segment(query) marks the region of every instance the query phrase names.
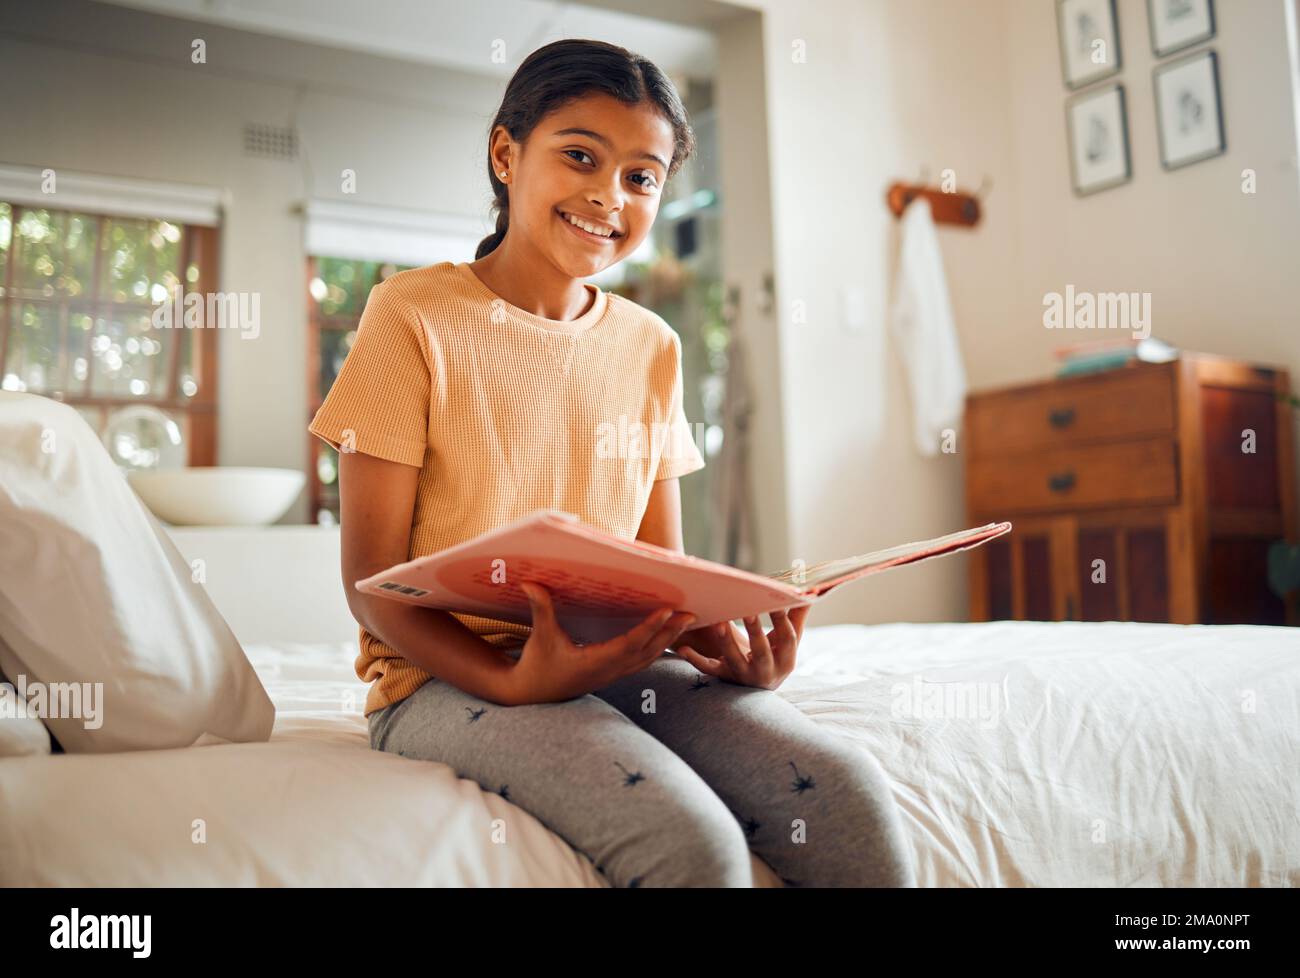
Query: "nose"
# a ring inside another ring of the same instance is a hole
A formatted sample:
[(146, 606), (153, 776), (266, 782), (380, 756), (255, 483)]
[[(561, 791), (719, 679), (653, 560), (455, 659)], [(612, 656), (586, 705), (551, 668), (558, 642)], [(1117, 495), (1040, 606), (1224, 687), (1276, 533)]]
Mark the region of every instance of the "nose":
[(619, 182), (621, 178), (615, 169), (611, 175), (607, 175), (604, 179), (594, 181), (589, 187), (587, 193), (587, 198), (590, 204), (603, 209), (612, 214), (618, 213), (624, 205), (626, 195)]

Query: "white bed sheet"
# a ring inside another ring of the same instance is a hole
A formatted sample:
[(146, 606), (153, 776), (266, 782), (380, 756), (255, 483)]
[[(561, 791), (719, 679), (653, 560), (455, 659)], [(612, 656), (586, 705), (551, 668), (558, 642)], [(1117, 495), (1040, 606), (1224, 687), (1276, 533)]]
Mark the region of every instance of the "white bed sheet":
[[(782, 691), (803, 710), (873, 753), (888, 772), (917, 854), (919, 881), (930, 886), (1299, 886), (1300, 875), (1300, 630), (1281, 627), (1058, 622), (826, 626)], [(978, 719), (891, 716), (892, 706), (907, 705), (900, 692), (921, 683), (994, 683), (1001, 709), (995, 726)]]
[[(1280, 627), (1002, 622), (983, 624), (838, 625), (807, 629), (797, 672), (778, 690), (812, 718), (874, 754), (890, 776), (917, 859), (919, 883), (928, 886), (1300, 886), (1300, 633)], [(0, 760), (0, 883), (8, 885), (604, 886), (592, 865), (531, 815), (443, 766), (371, 751), (361, 710), (366, 689), (352, 673), (353, 643), (244, 646), (278, 711), (270, 742), (110, 755), (61, 755)], [(920, 689), (927, 703), (937, 682), (963, 693), (984, 692), (986, 714), (927, 717), (903, 700)], [(768, 867), (755, 859), (757, 885), (780, 885)]]

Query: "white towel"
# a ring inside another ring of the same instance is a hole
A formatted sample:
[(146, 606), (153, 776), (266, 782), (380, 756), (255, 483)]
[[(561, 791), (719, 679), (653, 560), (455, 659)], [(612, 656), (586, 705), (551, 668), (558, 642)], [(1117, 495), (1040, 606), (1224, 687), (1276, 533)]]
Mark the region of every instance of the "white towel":
[(956, 430), (961, 419), (967, 387), (963, 362), (954, 323), (943, 265), (929, 201), (919, 196), (902, 212), (901, 244), (890, 329), (905, 365), (911, 396), (916, 446), (923, 456), (938, 455), (944, 428)]

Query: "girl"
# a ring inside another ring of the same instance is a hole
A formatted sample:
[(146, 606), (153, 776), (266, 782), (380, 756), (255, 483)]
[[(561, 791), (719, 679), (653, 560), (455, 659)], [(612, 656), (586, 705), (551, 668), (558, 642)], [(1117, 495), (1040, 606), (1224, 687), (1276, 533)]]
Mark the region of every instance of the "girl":
[(689, 436), (610, 458), (599, 437), (621, 421), (684, 430), (679, 337), (661, 318), (631, 302), (581, 281), (630, 255), (650, 232), (665, 184), (694, 149), (687, 116), (673, 85), (652, 63), (612, 44), (565, 39), (534, 51), (514, 73), (490, 131), (488, 163), (498, 221), (470, 264), (446, 262), (398, 273), (371, 291), (349, 356), (308, 430), (339, 448), (343, 576), (350, 607), (361, 628), (357, 675), (372, 683), (365, 707), (373, 749), (444, 763), (530, 812), (590, 859), (614, 886), (752, 886), (751, 848), (790, 885), (914, 885), (910, 856), (885, 775), (874, 758), (820, 727), (774, 690), (791, 672), (808, 607), (774, 615), (766, 635), (757, 618), (692, 630), (689, 617), (664, 608), (614, 640), (577, 647), (558, 625), (548, 591), (533, 582), (517, 582), (533, 610), (531, 627), (360, 595), (351, 583), (394, 564), (443, 549), (540, 508), (560, 508), (609, 533), (682, 551), (678, 478), (705, 465)]

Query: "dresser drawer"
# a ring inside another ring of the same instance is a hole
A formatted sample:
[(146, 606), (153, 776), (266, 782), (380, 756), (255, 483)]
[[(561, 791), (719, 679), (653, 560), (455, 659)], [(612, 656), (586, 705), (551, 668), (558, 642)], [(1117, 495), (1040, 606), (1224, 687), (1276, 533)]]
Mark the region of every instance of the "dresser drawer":
[(1021, 511), (1065, 510), (1098, 506), (1169, 503), (1178, 499), (1178, 485), (1175, 442), (1168, 438), (1147, 438), (1133, 441), (1050, 449), (1033, 453), (972, 459), (968, 473), (969, 504), (972, 512), (991, 519)]
[(1163, 366), (1141, 367), (1017, 390), (976, 395), (969, 400), (967, 420), (968, 446), (980, 456), (1015, 453), (1087, 442), (1173, 433), (1176, 415), (1173, 371)]

